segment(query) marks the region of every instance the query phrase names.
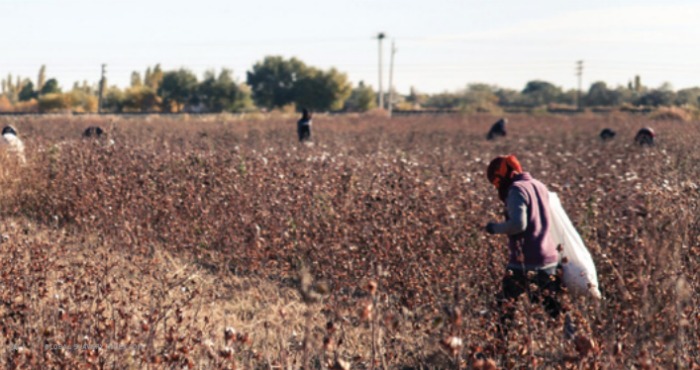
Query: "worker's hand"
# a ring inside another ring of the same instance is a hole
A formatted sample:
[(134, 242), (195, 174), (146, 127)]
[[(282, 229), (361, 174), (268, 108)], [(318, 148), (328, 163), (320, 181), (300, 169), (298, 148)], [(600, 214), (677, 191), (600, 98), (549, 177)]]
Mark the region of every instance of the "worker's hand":
[(491, 222), (490, 222), (486, 225), (485, 229), (487, 233), (491, 234), (495, 234), (495, 223)]

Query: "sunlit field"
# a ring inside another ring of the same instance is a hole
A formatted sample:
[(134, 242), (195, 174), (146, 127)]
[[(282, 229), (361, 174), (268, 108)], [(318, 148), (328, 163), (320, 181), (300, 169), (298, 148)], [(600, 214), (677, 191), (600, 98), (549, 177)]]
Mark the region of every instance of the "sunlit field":
[[(296, 116), (85, 116), (1, 117), (2, 124), (14, 124), (25, 144), (27, 163), (23, 168), (7, 155), (0, 173), (1, 250), (0, 287), (3, 368), (381, 369), (440, 368), (508, 369), (539, 368), (584, 369), (696, 369), (700, 367), (700, 163), (698, 122), (652, 121), (641, 115), (587, 115), (573, 116), (510, 116), (507, 138), (487, 142), (486, 131), (498, 117), (452, 115), (387, 118), (375, 115), (314, 116), (312, 146), (296, 142)], [(595, 260), (603, 298), (600, 302), (566, 295), (562, 300), (577, 329), (575, 339), (564, 339), (563, 316), (556, 320), (521, 296), (514, 326), (505, 341), (495, 335), (499, 316), (495, 300), (507, 260), (507, 238), (486, 234), (484, 224), (502, 219), (503, 207), (484, 173), (492, 157), (510, 153), (517, 155), (525, 169), (557, 193)], [(657, 146), (641, 148), (633, 144), (634, 133), (646, 125), (658, 132)], [(92, 125), (104, 127), (110, 138), (95, 141), (80, 138), (83, 129)], [(602, 143), (597, 135), (605, 126), (617, 130), (616, 139)]]

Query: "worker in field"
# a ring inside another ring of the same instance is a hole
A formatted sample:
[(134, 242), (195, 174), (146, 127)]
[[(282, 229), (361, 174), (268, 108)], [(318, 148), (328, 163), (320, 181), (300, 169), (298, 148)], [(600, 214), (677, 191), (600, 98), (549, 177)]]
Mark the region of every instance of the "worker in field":
[(89, 126), (83, 131), (82, 136), (85, 140), (94, 140), (94, 143), (98, 143), (104, 146), (108, 147), (114, 145), (115, 143), (114, 139), (108, 137), (108, 133), (99, 126)]
[(653, 129), (648, 127), (646, 127), (639, 130), (635, 137), (635, 143), (641, 146), (649, 145), (647, 146), (653, 146), (655, 142), (655, 137), (656, 135)]
[(549, 191), (545, 185), (531, 176), (528, 172), (524, 172), (517, 158), (512, 155), (495, 157), (489, 164), (487, 170), (487, 177), (497, 190), (499, 199), (506, 205), (506, 220), (500, 223), (491, 222), (486, 225), (486, 231), (490, 234), (506, 234), (509, 240), (509, 258), (502, 284), (502, 289), (497, 296), (499, 306), (501, 310), (501, 332), (507, 331), (508, 323), (513, 320), (514, 313), (513, 302), (526, 292), (530, 302), (541, 302), (546, 312), (555, 319), (561, 313), (561, 305), (557, 297), (561, 292), (560, 268), (560, 256), (550, 231)]
[(20, 138), (15, 127), (8, 125), (3, 128), (0, 139), (0, 151), (4, 151), (10, 154), (17, 159), (20, 164), (26, 164), (26, 161), (23, 142)]
[(97, 126), (91, 126), (86, 128), (83, 132), (82, 136), (85, 138), (99, 138), (104, 134), (104, 130), (101, 127)]
[(616, 132), (613, 130), (609, 128), (606, 128), (602, 130), (599, 136), (603, 141), (607, 141), (611, 140), (616, 136)]
[(502, 118), (497, 121), (497, 122), (493, 124), (489, 131), (487, 135), (487, 139), (489, 140), (493, 140), (497, 138), (498, 137), (505, 137), (506, 135), (506, 128), (507, 120), (506, 118)]
[(310, 141), (311, 137), (312, 115), (307, 109), (302, 109), (302, 116), (297, 123), (297, 129), (299, 141), (302, 142)]

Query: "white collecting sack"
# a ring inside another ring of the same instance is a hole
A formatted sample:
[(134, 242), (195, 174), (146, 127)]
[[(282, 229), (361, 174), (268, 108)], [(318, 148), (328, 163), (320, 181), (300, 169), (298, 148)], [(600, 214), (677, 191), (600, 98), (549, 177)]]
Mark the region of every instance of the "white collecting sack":
[(569, 218), (562, 206), (558, 195), (550, 191), (549, 196), (551, 227), (551, 231), (555, 244), (562, 246), (562, 258), (566, 257), (566, 263), (562, 262), (563, 268), (563, 281), (571, 294), (578, 295), (582, 295), (589, 294), (595, 298), (601, 298), (594, 262), (582, 239)]
[(26, 160), (24, 154), (24, 146), (22, 141), (18, 137), (13, 134), (9, 134), (2, 135), (0, 142), (0, 146), (1, 150), (5, 150), (6, 152), (11, 153), (18, 158), (21, 164), (25, 164)]

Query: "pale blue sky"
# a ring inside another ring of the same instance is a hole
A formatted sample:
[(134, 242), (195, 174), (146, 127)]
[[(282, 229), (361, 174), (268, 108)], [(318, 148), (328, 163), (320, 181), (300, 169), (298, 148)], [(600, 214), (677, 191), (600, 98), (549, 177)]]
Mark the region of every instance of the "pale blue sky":
[(583, 86), (602, 79), (610, 85), (626, 84), (635, 74), (640, 74), (644, 84), (655, 87), (668, 80), (676, 89), (700, 85), (700, 1), (561, 1), (524, 1), (520, 0), (482, 1), (434, 0), (430, 1), (394, 0), (260, 0), (247, 2), (215, 0), (184, 1), (176, 0), (0, 0), (3, 36), (0, 58), (0, 75), (17, 74), (35, 79), (40, 65), (46, 64), (49, 77), (56, 77), (65, 89), (77, 80), (98, 81), (101, 63), (106, 63), (110, 84), (127, 86), (131, 72), (160, 62), (165, 69), (187, 67), (201, 76), (205, 69), (228, 67), (241, 82), (254, 62), (268, 55), (296, 56), (308, 64), (323, 68), (334, 66), (347, 73), (353, 83), (363, 80), (377, 88), (377, 44), (373, 37), (381, 30), (389, 36), (385, 45), (385, 88), (387, 84), (390, 43), (392, 38), (396, 41), (395, 87), (405, 94), (411, 85), (426, 93), (460, 89), (472, 82), (484, 82), (520, 90), (531, 79), (543, 79), (565, 88), (576, 87), (575, 60), (585, 60)]

